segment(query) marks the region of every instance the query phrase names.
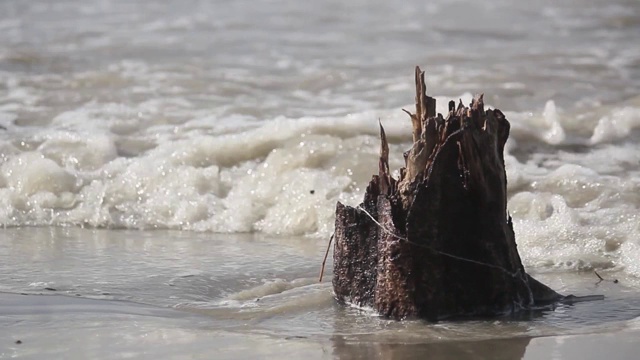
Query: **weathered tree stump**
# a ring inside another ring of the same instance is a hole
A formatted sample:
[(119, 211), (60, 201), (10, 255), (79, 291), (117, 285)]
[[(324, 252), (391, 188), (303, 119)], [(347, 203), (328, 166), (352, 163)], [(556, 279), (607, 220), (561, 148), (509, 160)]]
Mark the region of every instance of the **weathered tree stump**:
[(381, 146), (378, 175), (374, 175), (367, 189), (362, 204), (355, 208), (338, 203), (336, 211), (333, 286), (338, 301), (372, 308), (384, 316), (397, 319), (413, 317), (435, 320), (453, 316), (482, 316), (502, 314), (561, 300), (562, 296), (529, 276), (525, 271), (518, 253), (511, 219), (507, 212), (507, 193), (503, 149), (509, 135), (510, 125), (501, 110), (485, 110), (482, 95), (476, 96), (469, 107), (450, 101), (447, 118), (435, 113), (435, 99), (426, 95), (423, 72), (416, 66), (416, 114), (409, 113), (413, 127), (413, 147), (404, 154), (406, 166), (400, 169), (399, 180), (391, 176), (388, 163), (389, 150), (384, 130), (380, 124)]

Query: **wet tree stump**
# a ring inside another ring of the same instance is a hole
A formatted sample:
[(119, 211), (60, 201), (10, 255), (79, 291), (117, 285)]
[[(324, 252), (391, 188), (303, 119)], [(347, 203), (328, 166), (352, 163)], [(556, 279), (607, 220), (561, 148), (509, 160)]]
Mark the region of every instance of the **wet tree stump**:
[(469, 108), (451, 101), (446, 119), (435, 113), (435, 99), (426, 95), (424, 73), (417, 66), (415, 75), (416, 91), (416, 114), (409, 113), (413, 128), (413, 146), (405, 154), (405, 167), (401, 168), (398, 179), (392, 178), (389, 167), (389, 150), (384, 130), (380, 124), (381, 146), (378, 175), (374, 175), (366, 190), (363, 202), (355, 208), (338, 203), (336, 211), (333, 288), (338, 301), (364, 307), (371, 307), (384, 316), (397, 319), (422, 318), (434, 321), (451, 316), (490, 316), (512, 312), (556, 301), (565, 298), (526, 274), (518, 253), (511, 218), (507, 212), (506, 177), (503, 154), (504, 146), (509, 134), (510, 124), (499, 109), (484, 109), (483, 95), (475, 96)]

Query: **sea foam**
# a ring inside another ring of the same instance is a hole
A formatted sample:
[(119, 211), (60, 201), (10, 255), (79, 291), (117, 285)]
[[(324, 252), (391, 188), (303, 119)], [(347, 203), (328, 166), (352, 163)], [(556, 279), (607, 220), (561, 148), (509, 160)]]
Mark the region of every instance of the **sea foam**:
[[(268, 234), (328, 237), (332, 232), (336, 201), (354, 205), (360, 202), (367, 183), (377, 167), (379, 149), (378, 120), (384, 124), (391, 147), (391, 168), (396, 169), (403, 165), (401, 153), (408, 148), (410, 141), (410, 120), (399, 108), (355, 113), (342, 116), (290, 118), (282, 116), (260, 120), (248, 116), (209, 114), (193, 111), (192, 118), (177, 124), (162, 123), (155, 118), (160, 110), (178, 106), (186, 113), (194, 107), (184, 100), (160, 100), (136, 106), (90, 102), (55, 116), (48, 127), (18, 127), (12, 124), (0, 134), (0, 202), (0, 222), (3, 226), (54, 225), (138, 229), (175, 229), (214, 232), (260, 232)], [(634, 274), (640, 273), (629, 254), (637, 253), (639, 233), (634, 208), (640, 203), (638, 174), (626, 171), (640, 160), (633, 144), (602, 144), (583, 153), (562, 150), (527, 153), (519, 149), (520, 144), (562, 148), (568, 139), (564, 124), (573, 122), (572, 114), (562, 113), (551, 100), (537, 113), (506, 113), (512, 124), (512, 137), (507, 144), (505, 156), (510, 197), (508, 207), (513, 217), (516, 234), (525, 264), (581, 270), (597, 267), (627, 269)], [(438, 98), (438, 112), (446, 112), (446, 98)], [(471, 94), (462, 94), (463, 103), (471, 100)], [(597, 135), (601, 120), (591, 130)], [(631, 111), (625, 107), (620, 110), (624, 115)], [(632, 136), (630, 131), (615, 136)], [(624, 125), (633, 129), (632, 120)], [(611, 109), (612, 117), (620, 111)]]

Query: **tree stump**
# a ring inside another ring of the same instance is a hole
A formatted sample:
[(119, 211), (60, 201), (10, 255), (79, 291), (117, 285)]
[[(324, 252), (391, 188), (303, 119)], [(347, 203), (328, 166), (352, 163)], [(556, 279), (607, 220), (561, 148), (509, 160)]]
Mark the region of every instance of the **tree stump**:
[(435, 99), (426, 95), (424, 73), (416, 66), (416, 109), (414, 114), (407, 111), (412, 121), (413, 145), (405, 154), (405, 167), (401, 168), (398, 180), (391, 176), (388, 159), (389, 151), (384, 129), (380, 124), (381, 146), (378, 175), (374, 175), (366, 190), (363, 202), (355, 208), (338, 203), (336, 208), (333, 288), (338, 301), (375, 309), (381, 315), (396, 319), (415, 317), (434, 321), (453, 316), (490, 316), (512, 312), (560, 300), (562, 296), (529, 276), (525, 271), (518, 253), (511, 218), (507, 212), (507, 193), (503, 149), (509, 135), (510, 124), (499, 109), (484, 109), (483, 95), (476, 96), (469, 107), (450, 101), (447, 117), (435, 113)]

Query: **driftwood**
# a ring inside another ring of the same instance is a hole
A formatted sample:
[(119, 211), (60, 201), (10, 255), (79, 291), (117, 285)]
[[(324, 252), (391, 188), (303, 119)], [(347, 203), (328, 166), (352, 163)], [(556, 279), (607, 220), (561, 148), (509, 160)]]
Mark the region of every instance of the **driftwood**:
[(483, 95), (475, 96), (469, 108), (451, 101), (446, 119), (435, 111), (435, 99), (426, 95), (424, 73), (417, 66), (415, 74), (416, 90), (415, 113), (407, 112), (411, 118), (413, 133), (413, 146), (404, 154), (406, 166), (400, 169), (399, 179), (392, 178), (389, 167), (389, 149), (384, 130), (380, 124), (381, 149), (378, 175), (374, 175), (366, 190), (363, 202), (355, 208), (338, 203), (336, 211), (333, 288), (338, 301), (375, 309), (381, 315), (397, 319), (413, 317), (435, 320), (453, 316), (488, 316), (507, 313), (567, 299), (526, 274), (518, 253), (511, 218), (507, 212), (506, 177), (503, 152), (511, 126), (500, 109), (484, 110)]

